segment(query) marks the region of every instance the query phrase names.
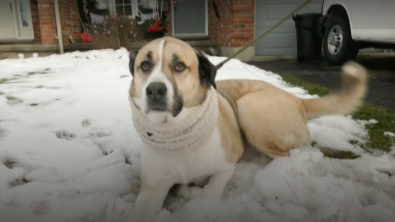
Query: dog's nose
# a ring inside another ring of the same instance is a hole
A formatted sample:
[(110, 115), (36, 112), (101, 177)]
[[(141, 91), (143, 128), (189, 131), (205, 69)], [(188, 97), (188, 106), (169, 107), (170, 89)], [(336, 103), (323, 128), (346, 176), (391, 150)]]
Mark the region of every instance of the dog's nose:
[(148, 98), (155, 101), (162, 100), (165, 96), (167, 92), (167, 88), (165, 84), (162, 82), (153, 82), (148, 85), (146, 89), (146, 94)]

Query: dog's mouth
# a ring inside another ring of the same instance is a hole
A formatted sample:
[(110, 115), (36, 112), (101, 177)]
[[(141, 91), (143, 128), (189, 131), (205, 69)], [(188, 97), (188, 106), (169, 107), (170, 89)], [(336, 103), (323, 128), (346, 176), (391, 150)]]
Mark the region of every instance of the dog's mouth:
[(171, 114), (174, 118), (175, 117), (181, 112), (183, 107), (183, 103), (181, 97), (175, 96), (173, 99), (172, 104), (169, 106), (168, 107), (168, 103), (164, 101), (157, 102), (147, 101), (147, 105), (146, 114), (150, 113), (151, 112), (159, 113), (163, 113), (167, 112)]
[(167, 103), (166, 100), (157, 101), (147, 100), (147, 112), (154, 111), (160, 112), (164, 112), (168, 111)]
[(160, 106), (151, 106), (153, 107), (149, 107), (148, 111), (165, 112), (168, 111), (166, 107)]

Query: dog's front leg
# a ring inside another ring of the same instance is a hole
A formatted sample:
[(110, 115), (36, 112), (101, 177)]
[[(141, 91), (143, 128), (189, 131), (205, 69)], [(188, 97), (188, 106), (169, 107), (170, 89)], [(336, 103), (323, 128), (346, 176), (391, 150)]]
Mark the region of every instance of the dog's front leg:
[(186, 185), (180, 187), (178, 191), (178, 194), (183, 197), (187, 200), (189, 200), (193, 198), (203, 198), (208, 197), (221, 198), (222, 194), (227, 183), (233, 175), (235, 167), (230, 170), (226, 171), (215, 174), (211, 176), (207, 185), (206, 185), (202, 188), (194, 186), (195, 187), (189, 187)]
[(158, 212), (162, 209), (163, 203), (170, 189), (173, 184), (169, 181), (163, 181), (158, 183), (154, 186), (150, 185), (146, 181), (142, 180), (141, 188), (131, 214), (129, 217), (128, 222), (149, 222), (153, 221)]
[(235, 167), (230, 170), (218, 173), (211, 176), (209, 182), (203, 189), (203, 193), (205, 197), (208, 197), (221, 198), (222, 195), (226, 185), (234, 173)]

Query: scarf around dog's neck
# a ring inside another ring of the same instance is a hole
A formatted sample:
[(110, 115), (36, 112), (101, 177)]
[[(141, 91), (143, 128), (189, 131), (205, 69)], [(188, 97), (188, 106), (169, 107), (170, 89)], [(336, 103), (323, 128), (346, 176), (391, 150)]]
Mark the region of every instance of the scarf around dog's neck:
[(131, 102), (132, 112), (132, 118), (133, 124), (143, 142), (150, 148), (162, 154), (179, 154), (180, 152), (184, 152), (196, 149), (204, 144), (213, 132), (216, 126), (218, 118), (219, 108), (217, 95), (215, 90), (212, 87), (207, 93), (206, 99), (192, 115), (186, 120), (175, 126), (170, 126), (165, 123), (160, 125), (151, 123), (149, 120), (133, 102)]

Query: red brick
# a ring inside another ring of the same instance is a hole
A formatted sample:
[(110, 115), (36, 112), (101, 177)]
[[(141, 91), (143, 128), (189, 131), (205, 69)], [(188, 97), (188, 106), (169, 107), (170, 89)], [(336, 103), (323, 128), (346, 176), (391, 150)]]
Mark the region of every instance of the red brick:
[(78, 10), (74, 1), (75, 0), (59, 0), (59, 10), (61, 23), (63, 43), (66, 44), (70, 44), (69, 37), (70, 36), (71, 36), (76, 39), (81, 37), (78, 36), (81, 32), (81, 24), (80, 24), (78, 16), (79, 16), (77, 12)]
[(35, 1), (30, 1), (37, 5), (38, 23), (38, 27), (40, 34), (40, 40), (42, 44), (55, 44), (56, 42), (55, 34), (54, 9), (53, 3), (52, 1), (42, 0), (39, 0)]
[[(220, 20), (217, 18), (213, 9), (214, 8), (209, 8), (209, 33), (210, 39), (216, 39), (219, 45), (224, 46), (239, 47), (244, 45), (253, 39), (254, 35), (254, 0), (234, 0), (230, 1), (226, 0), (216, 0), (215, 2), (221, 18)], [(209, 5), (212, 5), (213, 0), (209, 0)]]
[(250, 34), (254, 34), (254, 30), (250, 29), (241, 29), (237, 31), (239, 32), (238, 33)]

